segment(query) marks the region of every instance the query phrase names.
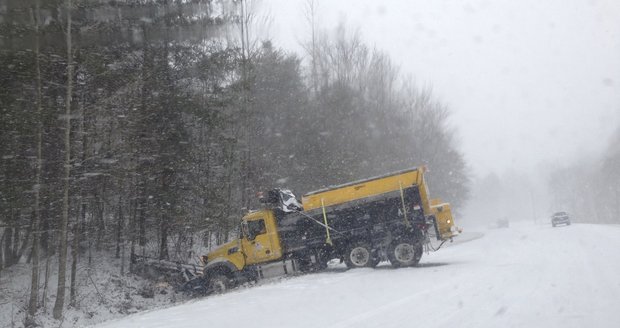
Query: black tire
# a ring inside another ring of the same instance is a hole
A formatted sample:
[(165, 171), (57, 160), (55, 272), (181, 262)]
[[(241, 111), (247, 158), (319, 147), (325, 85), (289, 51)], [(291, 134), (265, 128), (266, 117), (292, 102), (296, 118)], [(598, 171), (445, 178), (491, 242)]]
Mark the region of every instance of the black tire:
[(215, 274), (208, 279), (207, 285), (207, 289), (209, 293), (214, 294), (221, 294), (225, 292), (231, 288), (230, 279), (226, 276), (222, 274)]
[(379, 263), (378, 259), (376, 255), (372, 250), (370, 245), (364, 242), (357, 242), (351, 244), (348, 248), (345, 254), (344, 259), (347, 267), (351, 268), (374, 267)]
[(400, 240), (392, 243), (388, 248), (388, 258), (392, 266), (396, 268), (403, 267), (416, 266), (419, 262), (422, 256), (423, 252), (423, 245), (419, 243), (415, 243), (409, 240)]

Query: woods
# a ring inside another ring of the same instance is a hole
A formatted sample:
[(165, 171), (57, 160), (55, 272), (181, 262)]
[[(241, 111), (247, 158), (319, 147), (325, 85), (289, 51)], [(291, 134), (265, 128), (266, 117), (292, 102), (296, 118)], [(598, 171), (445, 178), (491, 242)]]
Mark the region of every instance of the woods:
[[(427, 89), (414, 85), (384, 53), (365, 44), (358, 33), (350, 33), (344, 25), (333, 31), (312, 31), (311, 46), (306, 54), (287, 53), (268, 40), (250, 39), (253, 19), (246, 1), (177, 0), (127, 1), (65, 0), (5, 0), (0, 7), (0, 272), (22, 262), (32, 266), (26, 323), (34, 326), (37, 313), (43, 309), (48, 287), (58, 283), (53, 315), (59, 320), (67, 306), (76, 306), (78, 264), (91, 265), (94, 252), (121, 259), (120, 274), (129, 273), (129, 256), (136, 254), (195, 263), (197, 253), (229, 239), (237, 230), (237, 222), (242, 213), (258, 205), (255, 193), (273, 187), (287, 187), (299, 195), (314, 189), (418, 165), (429, 165), (433, 194), (450, 200), (457, 209), (467, 198), (466, 166), (447, 121), (450, 111)], [(58, 282), (47, 282), (50, 269), (58, 274)], [(50, 267), (50, 258), (57, 259), (59, 268)], [(70, 300), (64, 298), (68, 287)]]
[(600, 223), (618, 223), (620, 216), (620, 129), (608, 144), (605, 153), (598, 158), (594, 158), (575, 165), (560, 167), (550, 175), (548, 182), (549, 188), (553, 193), (553, 204), (556, 208), (565, 210), (571, 215), (573, 220), (577, 222)]

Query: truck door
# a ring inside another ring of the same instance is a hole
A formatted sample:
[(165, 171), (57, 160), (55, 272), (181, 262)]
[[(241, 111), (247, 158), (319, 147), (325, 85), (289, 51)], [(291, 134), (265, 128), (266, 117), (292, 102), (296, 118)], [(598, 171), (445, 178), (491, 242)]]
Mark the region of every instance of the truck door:
[(243, 250), (246, 258), (246, 264), (256, 264), (278, 259), (281, 255), (280, 247), (278, 243), (278, 239), (273, 235), (277, 235), (277, 231), (274, 231), (275, 227), (271, 224), (269, 215), (254, 215), (244, 218), (242, 225), (242, 230), (243, 234), (242, 243)]

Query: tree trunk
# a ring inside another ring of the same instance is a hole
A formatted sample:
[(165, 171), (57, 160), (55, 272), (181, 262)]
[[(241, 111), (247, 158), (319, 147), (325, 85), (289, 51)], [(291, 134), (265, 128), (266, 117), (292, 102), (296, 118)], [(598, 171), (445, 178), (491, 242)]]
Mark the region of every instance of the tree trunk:
[(99, 251), (101, 247), (101, 240), (105, 235), (106, 229), (106, 225), (104, 219), (105, 206), (103, 198), (105, 194), (105, 183), (102, 188), (103, 188), (101, 196), (96, 196), (97, 206), (97, 229), (100, 231), (97, 234), (95, 246), (96, 250)]
[[(13, 244), (11, 248), (11, 252), (12, 262), (13, 264), (17, 264), (19, 261), (18, 253), (20, 238), (20, 226), (16, 225), (14, 230), (13, 233)], [(18, 211), (18, 214), (17, 219), (19, 219), (21, 215)]]
[(117, 221), (116, 242), (116, 249), (115, 258), (120, 258), (121, 241), (122, 227), (122, 223), (123, 219), (122, 214), (122, 205), (119, 198), (118, 210), (117, 215)]
[[(78, 211), (78, 215), (76, 218), (73, 232), (72, 255), (72, 259), (70, 283), (70, 304), (73, 308), (77, 306), (77, 302), (76, 298), (77, 294), (76, 285), (78, 256), (81, 231), (85, 231), (85, 226), (86, 205), (84, 202), (84, 183), (79, 183)], [(86, 161), (86, 135), (84, 132), (85, 119), (84, 88), (81, 88), (81, 94), (78, 105), (79, 114), (78, 137), (80, 140), (80, 163), (82, 164), (80, 167), (80, 173), (84, 173), (84, 164)], [(80, 232), (80, 223), (82, 228)]]
[(169, 259), (167, 243), (168, 235), (168, 224), (166, 215), (161, 215), (160, 228), (160, 244), (159, 259), (165, 260), (164, 259)]
[[(51, 219), (50, 210), (49, 206), (41, 206), (41, 202), (43, 197), (40, 197), (40, 204), (39, 211), (40, 209), (39, 236), (38, 236), (40, 243), (40, 257), (42, 256), (46, 257), (56, 252), (52, 245), (54, 244), (50, 237), (51, 231), (53, 230), (50, 223)], [(44, 190), (40, 190), (41, 192)]]
[(190, 241), (189, 245), (188, 260), (192, 258), (193, 256), (194, 238), (193, 232), (192, 234), (190, 231), (190, 238), (189, 236)]
[[(125, 269), (125, 239), (121, 229), (124, 227), (124, 218), (122, 212), (122, 204), (123, 203), (119, 202), (119, 229), (118, 240), (117, 242), (120, 246), (120, 251), (121, 265), (120, 272), (121, 276), (124, 275)], [(118, 254), (118, 249), (117, 252)]]
[(609, 222), (612, 223), (620, 223), (620, 199), (617, 197), (620, 197), (620, 182), (618, 182), (615, 187), (615, 193), (616, 197), (615, 198), (615, 212)]
[(142, 202), (141, 206), (139, 210), (139, 237), (138, 235), (139, 246), (144, 247), (146, 243), (146, 227), (145, 223), (146, 219), (145, 214), (145, 210), (142, 206), (146, 205)]
[(64, 170), (64, 178), (62, 218), (60, 228), (60, 241), (59, 260), (58, 283), (56, 299), (53, 311), (53, 317), (57, 320), (61, 318), (65, 299), (66, 272), (67, 252), (67, 234), (69, 210), (70, 167), (70, 141), (71, 121), (70, 119), (71, 111), (73, 68), (71, 29), (72, 25), (71, 18), (72, 0), (66, 0), (67, 18), (67, 27), (66, 31), (67, 35), (67, 90), (66, 98), (65, 125), (64, 145), (65, 147)]
[(4, 257), (5, 259), (4, 264), (4, 268), (9, 267), (14, 263), (12, 262), (13, 258), (11, 249), (12, 243), (13, 233), (13, 229), (9, 226), (9, 227), (5, 228), (4, 239)]
[(130, 223), (130, 254), (129, 271), (133, 273), (133, 263), (132, 259), (134, 258), (135, 252), (136, 227), (137, 210), (138, 212), (137, 206), (138, 202), (136, 198), (134, 198), (132, 202), (132, 210), (130, 218), (131, 222)]
[(3, 253), (2, 248), (1, 246), (4, 239), (4, 235), (3, 233), (2, 238), (0, 238), (0, 273), (2, 272), (4, 260), (3, 262)]
[(24, 252), (29, 244), (30, 236), (32, 233), (35, 218), (33, 216), (30, 226), (26, 232), (26, 233), (21, 244), (22, 245), (17, 248), (18, 249), (15, 255), (16, 261), (16, 263), (18, 263), (22, 257)]
[(45, 275), (44, 284), (41, 302), (40, 306), (44, 308), (46, 304), (47, 300), (47, 293), (49, 282), (49, 273), (50, 261), (51, 255), (47, 253), (45, 268)]
[(78, 255), (79, 239), (80, 235), (79, 230), (79, 218), (84, 215), (85, 208), (84, 204), (79, 204), (79, 216), (75, 220), (73, 230), (73, 238), (71, 250), (72, 260), (71, 264), (70, 283), (70, 305), (74, 307), (76, 306), (76, 298), (77, 294), (76, 285), (77, 267)]

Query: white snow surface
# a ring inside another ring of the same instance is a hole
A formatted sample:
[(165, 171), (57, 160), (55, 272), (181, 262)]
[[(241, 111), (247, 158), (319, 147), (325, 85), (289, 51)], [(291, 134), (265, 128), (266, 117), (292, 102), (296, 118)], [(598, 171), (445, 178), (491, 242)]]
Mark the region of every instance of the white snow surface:
[(174, 307), (131, 315), (121, 320), (106, 322), (98, 327), (291, 327), (487, 327), (620, 327), (620, 226), (579, 224), (563, 227), (539, 226), (532, 224), (512, 224), (510, 228), (489, 230), (471, 239), (465, 234), (451, 246), (424, 256), (419, 267), (394, 269), (384, 262), (374, 269), (347, 270), (341, 265), (332, 266), (325, 272), (292, 277), (265, 283), (249, 288), (239, 288), (223, 295), (212, 296)]

